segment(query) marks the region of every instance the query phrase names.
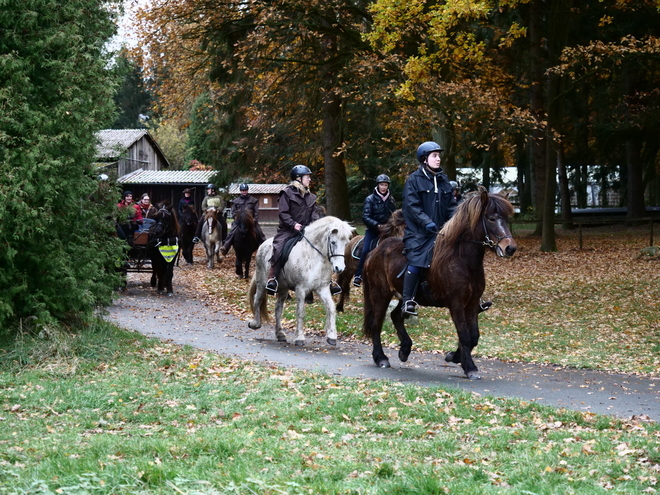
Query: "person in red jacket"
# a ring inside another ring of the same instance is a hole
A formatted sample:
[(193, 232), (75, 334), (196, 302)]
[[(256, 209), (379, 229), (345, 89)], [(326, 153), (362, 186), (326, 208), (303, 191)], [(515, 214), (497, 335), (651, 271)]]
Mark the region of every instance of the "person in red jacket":
[(134, 232), (138, 230), (139, 226), (143, 223), (143, 218), (140, 206), (134, 202), (132, 191), (124, 191), (121, 201), (117, 205), (120, 211), (121, 217), (119, 221), (122, 229), (129, 240), (132, 240)]

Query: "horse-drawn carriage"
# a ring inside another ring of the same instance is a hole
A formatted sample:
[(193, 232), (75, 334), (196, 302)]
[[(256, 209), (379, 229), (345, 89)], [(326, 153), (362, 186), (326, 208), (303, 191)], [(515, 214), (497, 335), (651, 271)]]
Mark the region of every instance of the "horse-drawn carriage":
[(172, 281), (174, 265), (180, 253), (178, 233), (178, 223), (170, 205), (161, 203), (155, 218), (144, 225), (142, 229), (134, 234), (132, 239), (127, 239), (129, 246), (126, 259), (123, 266), (124, 273), (130, 272), (141, 273), (147, 272), (152, 273), (151, 286), (158, 286), (158, 292), (163, 293), (166, 289), (168, 295), (173, 295)]

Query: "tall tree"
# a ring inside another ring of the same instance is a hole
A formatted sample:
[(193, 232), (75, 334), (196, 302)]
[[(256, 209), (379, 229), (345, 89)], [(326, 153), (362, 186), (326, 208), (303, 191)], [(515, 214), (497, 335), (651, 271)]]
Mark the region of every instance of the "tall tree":
[(0, 196), (6, 199), (0, 203), (0, 303), (0, 328), (7, 329), (11, 321), (33, 315), (43, 324), (58, 320), (88, 316), (98, 304), (110, 302), (118, 280), (114, 267), (121, 254), (121, 245), (112, 239), (113, 224), (106, 219), (113, 211), (117, 193), (107, 183), (100, 184), (92, 164), (95, 153), (94, 133), (112, 122), (114, 107), (112, 97), (115, 84), (108, 70), (109, 60), (103, 48), (115, 29), (108, 2), (87, 0), (4, 0), (0, 16), (0, 186)]
[(147, 127), (149, 118), (151, 118), (151, 95), (144, 80), (143, 73), (139, 65), (135, 63), (127, 50), (123, 48), (115, 59), (115, 69), (122, 82), (114, 97), (118, 113), (117, 117), (111, 127), (117, 129), (137, 129)]

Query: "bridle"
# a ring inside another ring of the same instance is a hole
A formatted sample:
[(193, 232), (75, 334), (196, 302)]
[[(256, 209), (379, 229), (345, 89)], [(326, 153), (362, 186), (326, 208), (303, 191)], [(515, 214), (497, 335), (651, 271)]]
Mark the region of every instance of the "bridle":
[[(502, 240), (508, 238), (512, 238), (512, 235), (505, 235), (503, 236), (495, 235), (496, 239), (495, 241), (490, 238), (486, 224), (485, 213), (482, 217), (482, 222), (484, 230), (485, 240), (481, 244), (487, 247), (496, 248)], [(479, 242), (478, 240), (474, 242)]]
[(324, 255), (322, 251), (317, 248), (304, 234), (304, 230), (300, 230), (300, 236), (309, 243), (309, 245), (318, 253), (325, 258), (330, 262), (333, 257), (340, 257), (344, 258), (345, 256), (342, 252), (342, 254), (333, 253), (331, 247), (332, 247), (331, 243), (330, 236), (328, 236), (327, 241), (327, 250), (328, 254)]

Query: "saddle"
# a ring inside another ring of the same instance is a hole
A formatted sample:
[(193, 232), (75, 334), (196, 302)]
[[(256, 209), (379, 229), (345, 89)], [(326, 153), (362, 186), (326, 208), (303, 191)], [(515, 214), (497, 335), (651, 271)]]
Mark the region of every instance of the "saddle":
[(280, 266), (283, 267), (285, 266), (288, 260), (290, 254), (293, 248), (303, 237), (302, 232), (300, 234), (287, 240), (284, 246), (280, 259)]
[[(352, 251), (351, 254), (354, 259), (359, 260), (361, 257), (364, 246), (364, 237), (357, 242)], [(379, 243), (379, 238), (375, 238), (372, 242), (371, 246), (371, 250), (375, 249)]]

